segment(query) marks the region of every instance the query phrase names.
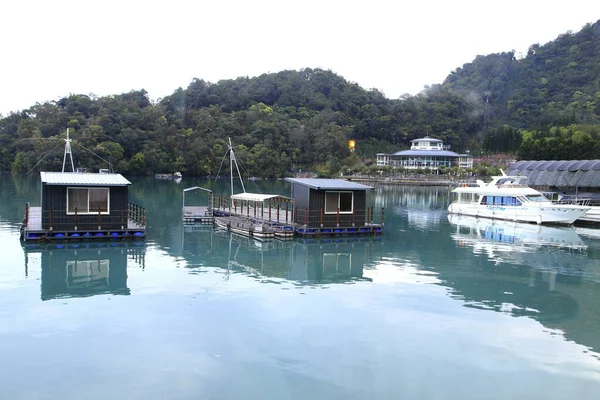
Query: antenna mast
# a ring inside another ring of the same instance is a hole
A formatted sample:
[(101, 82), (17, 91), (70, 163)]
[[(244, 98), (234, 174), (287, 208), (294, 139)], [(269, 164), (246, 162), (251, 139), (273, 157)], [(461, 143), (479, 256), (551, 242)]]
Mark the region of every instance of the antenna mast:
[(490, 116), (489, 99), (491, 92), (489, 91), (485, 91), (484, 94), (486, 98), (484, 109), (484, 119), (483, 123), (484, 127), (484, 131), (487, 132), (490, 126), (491, 121), (490, 120)]
[(239, 171), (239, 169), (235, 155), (230, 138), (228, 138), (229, 142), (230, 162), (230, 175), (231, 191), (231, 195), (235, 194), (234, 193), (234, 187), (233, 175), (234, 173), (233, 166), (235, 163), (235, 167), (241, 182), (242, 189), (245, 194), (246, 191), (244, 185), (243, 180)]
[(72, 172), (75, 172), (73, 158), (70, 144), (71, 140), (69, 137), (69, 128), (67, 128), (67, 137), (65, 140), (65, 148), (64, 155), (63, 159), (62, 172), (65, 172), (65, 165), (67, 154), (69, 154), (70, 161), (72, 169)]

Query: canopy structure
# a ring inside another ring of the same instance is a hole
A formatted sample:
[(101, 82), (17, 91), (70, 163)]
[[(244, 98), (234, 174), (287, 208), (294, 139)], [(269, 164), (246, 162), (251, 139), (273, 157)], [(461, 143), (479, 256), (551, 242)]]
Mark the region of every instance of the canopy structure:
[(233, 200), (247, 201), (258, 202), (270, 201), (287, 202), (293, 202), (292, 198), (280, 195), (266, 194), (261, 194), (244, 192), (244, 193), (235, 194), (231, 196), (232, 201)]
[(507, 172), (510, 175), (523, 175), (528, 177), (528, 184), (534, 186), (563, 187), (596, 188), (600, 188), (600, 160), (563, 160), (561, 161), (520, 161), (510, 166)]

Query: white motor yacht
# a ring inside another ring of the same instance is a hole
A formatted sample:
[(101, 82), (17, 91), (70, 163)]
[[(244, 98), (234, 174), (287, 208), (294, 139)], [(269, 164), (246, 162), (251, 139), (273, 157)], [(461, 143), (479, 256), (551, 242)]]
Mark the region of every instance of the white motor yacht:
[(449, 213), (469, 216), (543, 224), (571, 224), (590, 210), (590, 206), (567, 204), (556, 204), (549, 200), (542, 193), (526, 185), (527, 176), (508, 176), (502, 171), (502, 175), (493, 177), (492, 181), (487, 184), (480, 180), (476, 180), (476, 185), (463, 184), (452, 191), (455, 198), (448, 208)]

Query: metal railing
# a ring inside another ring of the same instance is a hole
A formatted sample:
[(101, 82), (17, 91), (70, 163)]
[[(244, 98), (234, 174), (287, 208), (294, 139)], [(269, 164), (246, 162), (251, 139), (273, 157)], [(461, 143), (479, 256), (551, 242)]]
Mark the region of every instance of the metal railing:
[(145, 227), (146, 225), (146, 209), (140, 206), (133, 203), (128, 203), (128, 216), (129, 220), (133, 221), (140, 225), (140, 226)]
[(314, 210), (296, 208), (294, 212), (294, 220), (295, 224), (304, 226), (337, 227), (343, 226), (348, 227), (363, 226), (373, 224), (384, 224), (384, 208), (377, 210), (372, 206), (362, 210), (354, 210), (350, 213), (344, 213), (337, 209), (335, 213), (327, 213), (322, 209)]
[(265, 223), (290, 224), (293, 222), (293, 207), (292, 203), (286, 202), (282, 204), (281, 202), (263, 202), (263, 203), (248, 201), (231, 202), (229, 198), (219, 196), (215, 198), (214, 209), (223, 211), (229, 214), (248, 218), (252, 218)]
[[(127, 209), (111, 210), (111, 214), (102, 214), (102, 212), (81, 214), (75, 209), (73, 213), (67, 214), (67, 210), (61, 209), (49, 209), (41, 210), (41, 227), (50, 231), (99, 230), (121, 229), (122, 230), (128, 229), (130, 221), (137, 224), (136, 228), (144, 228), (146, 225), (146, 209), (137, 205), (129, 203)], [(28, 223), (30, 218), (29, 213), (30, 206), (26, 205), (25, 222)]]

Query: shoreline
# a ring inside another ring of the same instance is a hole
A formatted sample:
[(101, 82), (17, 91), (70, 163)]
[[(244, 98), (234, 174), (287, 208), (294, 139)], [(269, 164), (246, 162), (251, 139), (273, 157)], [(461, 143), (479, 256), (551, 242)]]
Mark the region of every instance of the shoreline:
[(422, 186), (446, 186), (450, 187), (457, 186), (468, 181), (464, 180), (433, 179), (406, 178), (394, 177), (376, 178), (378, 177), (343, 177), (340, 179), (356, 182), (365, 182), (377, 184), (388, 185)]

